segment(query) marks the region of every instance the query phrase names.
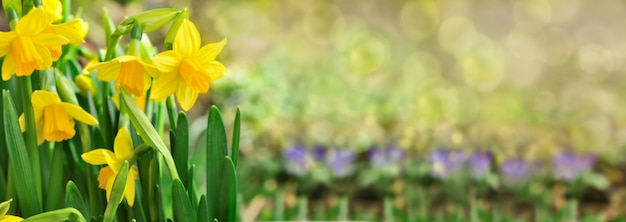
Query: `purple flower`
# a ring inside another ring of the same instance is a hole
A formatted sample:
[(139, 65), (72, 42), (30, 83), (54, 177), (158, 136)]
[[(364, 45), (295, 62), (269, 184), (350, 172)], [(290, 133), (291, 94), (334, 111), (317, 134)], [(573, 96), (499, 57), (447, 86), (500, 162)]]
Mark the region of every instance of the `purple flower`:
[(353, 172), (353, 168), (354, 162), (356, 158), (356, 154), (352, 151), (347, 149), (337, 149), (333, 151), (335, 152), (331, 152), (326, 161), (327, 167), (332, 171), (334, 176), (339, 178), (344, 177), (349, 175)]
[(405, 151), (401, 148), (394, 146), (392, 146), (385, 149), (376, 147), (371, 148), (368, 153), (369, 158), (372, 165), (376, 167), (381, 167), (383, 168), (396, 166), (403, 160), (405, 155)]
[(482, 178), (482, 176), (490, 170), (492, 161), (492, 155), (489, 151), (486, 151), (482, 152), (477, 152), (473, 153), (470, 159), (470, 165), (472, 173), (472, 176), (477, 179)]
[(308, 171), (311, 164), (311, 159), (310, 155), (305, 147), (299, 146), (293, 146), (284, 150), (283, 155), (286, 162), (286, 171), (293, 175), (300, 176), (305, 175)]
[(519, 184), (524, 183), (534, 170), (532, 166), (524, 160), (520, 158), (514, 158), (512, 159), (508, 159), (501, 163), (500, 168), (502, 175), (503, 183), (512, 184)]
[(591, 170), (596, 161), (596, 156), (590, 154), (584, 155), (578, 155), (574, 153), (570, 152), (563, 152), (556, 155), (552, 158), (553, 170), (554, 178), (563, 180), (570, 181), (574, 180), (578, 178), (580, 174)]
[(318, 162), (325, 162), (327, 157), (327, 152), (328, 154), (326, 147), (319, 145), (313, 149), (313, 155), (314, 159)]
[(446, 179), (452, 174), (460, 171), (467, 163), (469, 157), (466, 152), (459, 151), (441, 150), (437, 150), (430, 153), (429, 157), (429, 161), (431, 166), (431, 172), (433, 176), (442, 179)]

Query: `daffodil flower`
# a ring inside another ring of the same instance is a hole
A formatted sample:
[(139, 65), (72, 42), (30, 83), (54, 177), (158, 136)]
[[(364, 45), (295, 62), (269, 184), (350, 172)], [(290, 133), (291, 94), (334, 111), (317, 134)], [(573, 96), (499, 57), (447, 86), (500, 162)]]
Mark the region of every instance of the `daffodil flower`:
[(12, 199), (9, 200), (1, 203), (0, 204), (0, 222), (16, 222), (23, 221), (23, 218), (15, 216), (10, 215), (6, 215), (7, 212), (10, 206), (10, 204), (12, 201)]
[(31, 75), (34, 70), (44, 70), (51, 67), (53, 59), (49, 47), (59, 47), (69, 42), (68, 38), (64, 37), (68, 33), (64, 34), (44, 33), (44, 30), (52, 23), (44, 9), (39, 7), (31, 9), (28, 14), (18, 21), (16, 26), (15, 31), (5, 32), (0, 32), (0, 56), (5, 56), (2, 66), (2, 79), (6, 81), (15, 73), (18, 76), (24, 76)]
[(62, 19), (63, 18), (62, 11), (62, 4), (60, 0), (42, 0), (43, 5), (46, 12), (50, 18), (54, 21), (58, 21)]
[(116, 80), (116, 84), (120, 85), (129, 93), (140, 97), (142, 93), (150, 87), (151, 83), (151, 77), (155, 74), (153, 66), (147, 62), (136, 56), (129, 55), (125, 55), (116, 58), (110, 61), (99, 63), (88, 67), (88, 71), (98, 70), (97, 76), (99, 80), (110, 82), (111, 81)]
[[(88, 113), (78, 106), (70, 103), (62, 102), (57, 94), (41, 90), (37, 90), (32, 93), (31, 101), (33, 106), (36, 126), (37, 138), (37, 143), (40, 144), (45, 140), (58, 142), (72, 138), (76, 134), (74, 127), (75, 120), (77, 120), (90, 125), (94, 125), (98, 124), (98, 121)], [(19, 119), (22, 131), (26, 130), (24, 115), (21, 115)]]
[(178, 102), (183, 110), (187, 111), (194, 105), (199, 93), (208, 93), (210, 82), (214, 81), (222, 77), (226, 71), (222, 63), (214, 60), (226, 44), (226, 39), (200, 47), (201, 42), (199, 32), (193, 23), (185, 19), (181, 24), (173, 43), (173, 50), (169, 50), (161, 53), (153, 57), (153, 63), (161, 73), (156, 79), (152, 91), (152, 97), (158, 101), (169, 96), (175, 92)]
[[(74, 20), (61, 24), (52, 24), (52, 20), (46, 28), (43, 33), (53, 34), (57, 34), (62, 36), (69, 40), (69, 43), (75, 44), (79, 44), (84, 43), (84, 39), (87, 33), (88, 29), (88, 24), (81, 19), (74, 19)], [(52, 60), (56, 62), (62, 53), (62, 49), (61, 45), (54, 46), (48, 47), (52, 57)]]
[[(130, 134), (126, 128), (120, 128), (114, 142), (114, 153), (106, 149), (98, 149), (85, 153), (80, 157), (88, 163), (94, 165), (102, 165), (107, 164), (108, 166), (101, 169), (98, 178), (100, 188), (106, 190), (107, 201), (110, 199), (111, 192), (115, 178), (125, 160), (126, 161), (133, 162), (133, 146)], [(129, 205), (133, 206), (135, 198), (135, 180), (139, 179), (137, 167), (134, 164), (130, 169), (124, 189), (124, 195)]]

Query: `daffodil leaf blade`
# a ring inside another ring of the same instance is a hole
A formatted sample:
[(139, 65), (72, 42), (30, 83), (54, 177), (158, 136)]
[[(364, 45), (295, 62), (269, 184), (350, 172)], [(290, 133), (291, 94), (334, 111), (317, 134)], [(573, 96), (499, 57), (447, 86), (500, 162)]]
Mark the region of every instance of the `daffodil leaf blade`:
[(3, 90), (3, 103), (4, 113), (3, 117), (5, 121), (4, 127), (5, 131), (6, 141), (8, 149), (9, 163), (14, 174), (14, 183), (19, 185), (21, 189), (16, 189), (17, 193), (18, 203), (24, 216), (31, 216), (42, 212), (39, 203), (37, 195), (33, 173), (25, 142), (18, 121), (18, 117), (14, 108), (13, 101), (8, 90)]
[(199, 202), (195, 176), (195, 164), (192, 164), (189, 168), (187, 185), (188, 195), (190, 199), (192, 206), (196, 207), (196, 206)]
[(60, 204), (62, 203), (62, 192), (57, 192), (63, 189), (63, 164), (66, 160), (65, 151), (71, 149), (68, 145), (67, 140), (61, 143), (57, 143), (52, 156), (52, 164), (48, 167), (50, 175), (51, 175), (48, 182), (48, 186), (44, 187), (47, 189), (45, 201), (44, 210), (47, 211), (58, 209)]
[(200, 198), (199, 204), (197, 210), (197, 217), (198, 217), (197, 221), (209, 221), (209, 212), (208, 208), (207, 199), (205, 195), (202, 195)]
[(172, 190), (173, 208), (174, 217), (175, 221), (196, 221), (196, 213), (194, 208), (191, 203), (186, 190), (181, 180), (175, 179), (173, 182)]
[(69, 180), (66, 186), (65, 192), (64, 207), (69, 207), (77, 209), (83, 215), (87, 218), (91, 218), (91, 213), (89, 210), (89, 208), (84, 201), (84, 199), (81, 193), (78, 188), (73, 181)]
[(230, 156), (235, 167), (236, 169), (237, 165), (239, 152), (240, 130), (240, 124), (241, 126), (240, 119), (241, 119), (240, 114), (240, 108), (238, 107), (236, 111), (236, 114), (233, 127), (233, 132), (231, 146), (231, 151)]
[(85, 217), (81, 213), (81, 212), (76, 209), (72, 208), (66, 208), (57, 210), (50, 211), (29, 217), (24, 220), (24, 222), (39, 222), (58, 221), (81, 222), (86, 222)]
[(186, 181), (183, 183), (187, 188), (189, 184), (187, 181), (188, 176), (189, 144), (189, 129), (187, 116), (184, 112), (180, 112), (178, 117), (175, 135), (175, 140), (173, 143), (173, 156), (175, 164), (176, 164), (178, 173), (180, 177), (181, 181)]
[(228, 155), (227, 150), (227, 140), (225, 130), (220, 112), (214, 105), (209, 112), (207, 127), (207, 143), (206, 171), (207, 175), (206, 177), (208, 213), (209, 218), (215, 218), (218, 216), (221, 192), (221, 186), (224, 164), (224, 157)]
[(118, 207), (121, 201), (124, 196), (124, 191), (127, 180), (129, 168), (129, 163), (125, 160), (114, 179), (113, 185), (106, 209), (104, 215), (104, 220), (102, 221), (109, 222), (114, 221), (116, 216)]
[(236, 221), (237, 203), (237, 184), (236, 171), (235, 166), (230, 156), (224, 156), (224, 161), (222, 185), (222, 190), (221, 195), (225, 195), (221, 197), (220, 210), (218, 220), (221, 221)]

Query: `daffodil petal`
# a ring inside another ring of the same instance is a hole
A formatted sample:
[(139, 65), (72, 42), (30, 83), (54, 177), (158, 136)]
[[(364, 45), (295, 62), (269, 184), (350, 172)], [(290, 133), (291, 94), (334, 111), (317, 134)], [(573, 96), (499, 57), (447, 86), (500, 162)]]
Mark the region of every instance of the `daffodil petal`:
[(54, 93), (43, 90), (37, 90), (32, 93), (31, 100), (33, 107), (33, 109), (43, 111), (43, 110), (46, 106), (58, 103), (62, 102), (61, 101), (58, 95)]
[(3, 56), (7, 55), (10, 51), (11, 47), (11, 44), (13, 40), (16, 36), (16, 33), (14, 32), (0, 32), (0, 57)]
[(123, 128), (120, 128), (116, 137), (115, 138), (114, 145), (115, 155), (117, 159), (124, 159), (132, 155), (134, 147), (133, 146), (132, 139), (131, 139), (129, 131), (125, 127), (121, 127)]
[(178, 55), (178, 54), (171, 50), (170, 50), (158, 54), (151, 59), (153, 63), (159, 71), (166, 73), (172, 72), (173, 71), (179, 66), (181, 59)]
[(122, 55), (124, 56), (120, 56), (112, 60), (113, 61), (115, 61), (119, 63), (127, 62), (137, 60), (139, 60), (140, 59), (134, 56), (126, 55)]
[(124, 190), (124, 194), (126, 198), (127, 202), (131, 207), (134, 205), (136, 189), (135, 191), (135, 181), (138, 175), (138, 172), (136, 166), (132, 166), (130, 170), (129, 171), (127, 179)]
[(194, 53), (193, 57), (198, 59), (198, 61), (202, 64), (206, 64), (214, 60), (219, 54), (227, 43), (227, 39), (225, 38), (219, 42), (211, 43), (204, 46)]
[(23, 218), (11, 215), (6, 215), (0, 219), (0, 222), (19, 222), (24, 220)]
[(56, 25), (52, 25), (52, 27), (57, 34), (61, 35), (69, 40), (70, 43), (75, 44), (79, 44), (84, 42), (84, 36), (81, 32), (82, 25), (80, 20), (76, 19), (66, 23)]
[(104, 62), (93, 65), (94, 66), (89, 67), (89, 71), (94, 70), (98, 70), (97, 77), (100, 80), (109, 82), (115, 80), (118, 76), (120, 72), (121, 66), (121, 64), (117, 62), (111, 61), (107, 61), (109, 62)]
[(225, 66), (221, 63), (217, 61), (211, 61), (207, 66), (203, 67), (206, 70), (210, 77), (212, 82), (213, 81), (216, 80), (224, 76), (226, 70)]
[(183, 57), (190, 57), (193, 53), (199, 49), (201, 44), (200, 35), (195, 25), (190, 21), (184, 19), (182, 23), (177, 32), (173, 45), (173, 50), (177, 53)]
[(152, 88), (152, 99), (157, 100), (161, 100), (173, 94), (176, 90), (179, 84), (179, 81), (182, 81), (176, 73), (162, 73), (154, 82)]
[(77, 120), (89, 125), (94, 125), (98, 124), (98, 123), (97, 119), (96, 119), (87, 112), (80, 107), (76, 105), (68, 103), (61, 103), (60, 105), (63, 107), (69, 116)]
[(36, 35), (41, 33), (51, 22), (47, 17), (47, 15), (44, 9), (39, 7), (31, 9), (23, 18), (17, 22), (16, 29), (17, 33), (24, 34)]
[(198, 93), (185, 84), (179, 84), (176, 92), (176, 96), (179, 103), (181, 107), (184, 111), (187, 111), (192, 108), (195, 103), (198, 96)]
[(91, 151), (90, 151), (81, 155), (81, 158), (86, 162), (93, 165), (100, 165), (107, 164), (106, 157), (106, 156), (110, 156), (111, 157), (116, 155), (111, 151), (106, 149), (96, 149)]
[(25, 119), (25, 115), (23, 114), (22, 113), (18, 119), (20, 126), (21, 132), (25, 132), (26, 128)]
[(107, 184), (110, 178), (111, 180), (114, 175), (115, 175), (113, 171), (109, 166), (103, 168), (99, 171), (98, 180), (99, 184), (99, 188), (104, 189), (108, 188), (107, 187)]
[(118, 174), (114, 173), (113, 174), (113, 175), (109, 177), (107, 181), (106, 180), (106, 185), (105, 189), (106, 191), (107, 203), (110, 199), (110, 197), (112, 190), (116, 175)]
[(4, 60), (2, 64), (2, 77), (3, 81), (8, 81), (15, 72), (15, 63), (14, 58), (12, 54), (7, 54), (4, 59)]
[(35, 44), (48, 47), (65, 45), (65, 44), (69, 43), (69, 40), (65, 37), (61, 35), (55, 34), (39, 34), (37, 35), (32, 37), (33, 41)]
[[(48, 48), (46, 47), (36, 46), (35, 49), (36, 49), (38, 54), (41, 56), (42, 62), (40, 66), (35, 69), (39, 70), (45, 70), (51, 67), (52, 65), (52, 56)], [(27, 74), (32, 74), (32, 70)]]
[(44, 137), (44, 122), (39, 120), (41, 119), (41, 117), (38, 121), (36, 118), (36, 128), (37, 140), (37, 144), (40, 145), (44, 142), (45, 138)]

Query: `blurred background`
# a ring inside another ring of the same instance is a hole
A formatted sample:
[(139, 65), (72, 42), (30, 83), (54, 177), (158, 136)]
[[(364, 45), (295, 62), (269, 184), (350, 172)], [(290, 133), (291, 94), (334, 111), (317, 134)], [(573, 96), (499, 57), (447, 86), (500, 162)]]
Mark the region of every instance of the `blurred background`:
[[(188, 115), (199, 124), (191, 124), (193, 141), (197, 141), (196, 157), (204, 151), (203, 126), (210, 105), (218, 105), (227, 121), (233, 119), (236, 107), (241, 107), (243, 122), (240, 166), (241, 216), (246, 220), (344, 219), (418, 221), (451, 220), (469, 217), (481, 221), (501, 221), (508, 217), (529, 219), (577, 217), (588, 221), (624, 218), (624, 146), (626, 142), (626, 77), (624, 70), (626, 47), (626, 2), (617, 0), (598, 1), (568, 0), (467, 1), (449, 0), (327, 1), (323, 0), (185, 1), (80, 0), (73, 2), (73, 8), (83, 8), (83, 18), (89, 22), (88, 46), (94, 49), (104, 47), (101, 10), (106, 7), (117, 23), (127, 16), (149, 9), (164, 7), (189, 8), (190, 16), (203, 36), (203, 44), (228, 38), (228, 44), (218, 59), (228, 68), (228, 74), (212, 84), (210, 94), (202, 95)], [(167, 29), (148, 34), (154, 45), (160, 46)]]

